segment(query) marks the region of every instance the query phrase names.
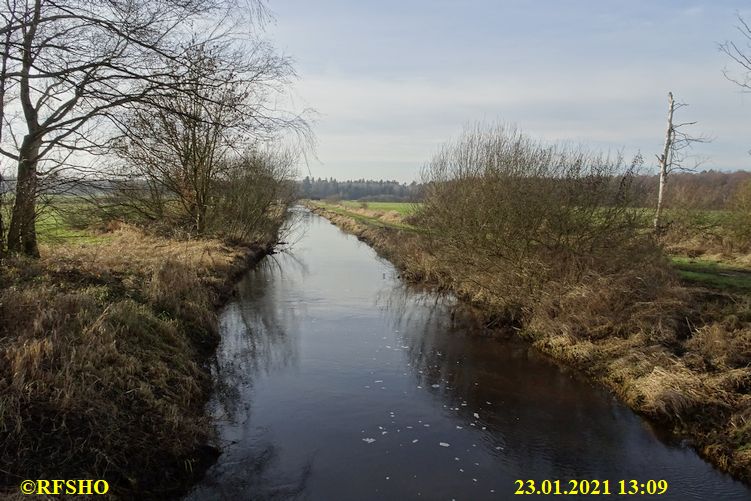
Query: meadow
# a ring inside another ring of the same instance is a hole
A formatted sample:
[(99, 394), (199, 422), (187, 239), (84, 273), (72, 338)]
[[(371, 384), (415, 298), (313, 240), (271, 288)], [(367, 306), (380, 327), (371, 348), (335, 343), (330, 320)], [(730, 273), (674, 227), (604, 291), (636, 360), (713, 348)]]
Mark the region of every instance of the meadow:
[(316, 201), (308, 203), (333, 212), (376, 227), (396, 229), (410, 231), (419, 231), (419, 229), (409, 223), (409, 216), (415, 212), (417, 204), (407, 203), (377, 202), (343, 201), (338, 202)]
[(395, 212), (403, 216), (407, 216), (414, 212), (419, 208), (420, 204), (417, 202), (412, 203), (398, 202), (367, 202), (352, 200), (346, 200), (339, 202), (342, 206), (348, 209), (355, 209), (359, 208), (377, 211), (388, 211)]

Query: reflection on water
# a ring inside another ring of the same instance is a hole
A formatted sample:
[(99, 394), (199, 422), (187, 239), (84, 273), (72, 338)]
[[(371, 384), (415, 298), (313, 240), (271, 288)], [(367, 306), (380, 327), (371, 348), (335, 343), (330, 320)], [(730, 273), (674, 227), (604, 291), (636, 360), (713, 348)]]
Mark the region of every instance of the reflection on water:
[[(251, 491), (254, 499), (291, 499), (302, 493), (310, 468), (308, 463), (280, 486), (268, 481), (268, 477), (278, 460), (277, 447), (262, 433), (247, 435), (252, 418), (254, 383), (296, 364), (299, 355), (297, 345), (286, 333), (287, 328), (297, 329), (298, 316), (294, 307), (281, 307), (275, 302), (281, 300), (271, 277), (278, 276), (290, 271), (304, 276), (307, 272), (304, 263), (288, 255), (282, 263), (275, 254), (268, 257), (237, 286), (235, 300), (225, 308), (221, 320), (222, 342), (217, 353), (217, 361), (214, 367), (216, 386), (211, 412), (220, 426), (224, 454), (203, 485), (189, 497), (196, 499), (214, 498), (218, 495), (225, 499), (245, 499)], [(242, 449), (237, 448), (236, 444), (244, 444)], [(274, 485), (267, 490), (265, 485)]]
[(268, 259), (239, 285), (237, 298), (222, 312), (222, 344), (217, 355), (217, 393), (212, 403), (222, 442), (223, 455), (188, 499), (505, 499), (513, 497), (517, 479), (610, 479), (612, 486), (622, 479), (667, 479), (670, 487), (662, 499), (750, 499), (749, 489), (712, 469), (685, 446), (662, 443), (645, 423), (603, 391), (546, 360), (518, 341), (492, 339), (451, 297), (439, 296), (400, 283), (391, 265), (379, 259), (371, 249), (312, 214), (299, 209), (294, 248)]
[[(283, 327), (297, 324), (294, 309), (279, 309), (274, 304), (273, 284), (266, 281), (245, 279), (239, 283), (236, 289), (236, 299), (225, 309), (222, 320), (222, 343), (218, 351), (214, 374), (217, 382), (215, 416), (233, 423), (241, 419), (239, 406), (249, 412), (249, 403), (242, 398), (243, 394), (251, 390), (254, 380), (294, 363), (297, 356), (296, 344), (290, 342)], [(284, 271), (273, 255), (259, 264), (259, 268), (254, 274), (259, 277)], [(241, 421), (246, 421), (248, 416), (244, 415)]]

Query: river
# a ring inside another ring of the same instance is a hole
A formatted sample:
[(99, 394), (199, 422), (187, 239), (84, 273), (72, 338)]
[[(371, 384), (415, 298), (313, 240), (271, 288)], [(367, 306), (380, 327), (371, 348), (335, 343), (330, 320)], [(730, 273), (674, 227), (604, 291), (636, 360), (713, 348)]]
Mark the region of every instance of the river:
[(687, 446), (664, 437), (605, 391), (541, 356), (521, 341), (491, 338), (449, 299), (402, 284), (393, 266), (378, 257), (371, 248), (305, 209), (295, 208), (296, 224), (287, 251), (268, 257), (239, 283), (237, 296), (221, 313), (221, 339), (215, 371), (217, 389), (211, 405), (224, 452), (187, 500), (217, 499), (404, 500), (413, 499), (474, 500), (514, 498), (520, 480), (561, 480), (561, 490), (569, 489), (569, 479), (610, 480), (610, 492), (617, 492), (620, 480), (667, 480), (669, 489), (660, 496), (628, 496), (632, 498), (751, 500), (751, 489), (712, 468)]

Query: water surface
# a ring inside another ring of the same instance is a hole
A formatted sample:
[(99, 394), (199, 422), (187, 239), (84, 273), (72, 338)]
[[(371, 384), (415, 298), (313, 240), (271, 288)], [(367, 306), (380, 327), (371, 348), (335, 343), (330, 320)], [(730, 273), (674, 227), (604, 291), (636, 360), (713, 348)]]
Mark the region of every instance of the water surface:
[(308, 499), (312, 500), (439, 499), (512, 499), (517, 479), (561, 479), (566, 489), (568, 479), (610, 479), (613, 492), (619, 479), (667, 479), (670, 489), (659, 499), (751, 499), (751, 490), (712, 468), (685, 445), (661, 441), (651, 427), (607, 393), (545, 359), (520, 341), (491, 339), (447, 299), (405, 287), (390, 264), (378, 258), (373, 250), (319, 217), (298, 208), (299, 222), (289, 251), (268, 258), (239, 284), (237, 297), (221, 314), (222, 337), (216, 372), (218, 388), (211, 407), (219, 428), (223, 454), (188, 499)]

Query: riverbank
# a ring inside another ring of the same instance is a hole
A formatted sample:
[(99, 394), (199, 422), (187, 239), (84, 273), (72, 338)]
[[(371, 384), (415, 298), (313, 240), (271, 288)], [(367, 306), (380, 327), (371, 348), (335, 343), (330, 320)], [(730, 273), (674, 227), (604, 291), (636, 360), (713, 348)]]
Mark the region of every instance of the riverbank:
[[(745, 295), (682, 285), (676, 280), (666, 280), (667, 287), (658, 291), (658, 300), (641, 301), (628, 291), (638, 290), (633, 284), (607, 283), (596, 289), (592, 284), (543, 301), (527, 308), (534, 313), (525, 319), (508, 319), (493, 308), (492, 292), (483, 286), (483, 270), (459, 270), (465, 275), (458, 280), (456, 270), (447, 270), (441, 256), (441, 249), (417, 228), (398, 227), (408, 222), (392, 222), (366, 210), (332, 210), (327, 207), (312, 205), (312, 210), (370, 245), (399, 268), (405, 279), (428, 283), (440, 289), (452, 291), (478, 308), (495, 328), (512, 328), (541, 351), (566, 365), (576, 368), (610, 389), (635, 411), (660, 423), (691, 443), (699, 453), (719, 468), (746, 482), (751, 482), (751, 303)], [(665, 332), (663, 340), (654, 334)], [(373, 225), (369, 219), (380, 219)]]
[(235, 281), (274, 247), (276, 235), (250, 245), (230, 244), (214, 239), (176, 240), (153, 236), (125, 224), (92, 242), (44, 246), (41, 260), (7, 258), (0, 267), (0, 469), (1, 490), (14, 494), (23, 479), (106, 479), (111, 485), (110, 491), (123, 498), (162, 499), (177, 496), (215, 460), (219, 452), (210, 445), (214, 432), (204, 409), (212, 388), (209, 363), (219, 340), (215, 311), (230, 297)]

